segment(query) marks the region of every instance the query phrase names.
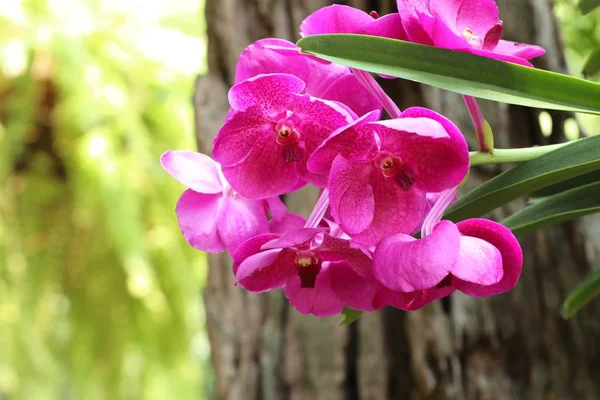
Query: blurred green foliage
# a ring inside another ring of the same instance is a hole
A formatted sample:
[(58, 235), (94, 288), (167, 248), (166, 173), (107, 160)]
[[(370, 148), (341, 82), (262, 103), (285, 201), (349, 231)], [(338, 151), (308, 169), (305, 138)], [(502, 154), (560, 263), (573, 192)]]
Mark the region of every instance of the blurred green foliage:
[(204, 255), (190, 248), (180, 235), (173, 209), (183, 188), (162, 170), (158, 157), (168, 149), (194, 149), (191, 100), (193, 77), (203, 69), (205, 44), (200, 0), (24, 0), (0, 0), (0, 399), (44, 400), (49, 399), (202, 399), (209, 389), (208, 349), (200, 293), (206, 271)]

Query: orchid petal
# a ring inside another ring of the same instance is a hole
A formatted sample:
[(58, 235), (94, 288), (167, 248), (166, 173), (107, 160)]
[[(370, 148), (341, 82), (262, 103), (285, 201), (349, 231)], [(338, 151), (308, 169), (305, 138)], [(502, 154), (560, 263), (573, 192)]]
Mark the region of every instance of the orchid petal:
[(249, 200), (243, 198), (239, 196), (227, 196), (222, 199), (217, 216), (217, 225), (219, 230), (219, 234), (225, 246), (229, 252), (235, 251), (240, 244), (246, 240), (256, 235), (268, 232), (267, 216), (264, 207), (261, 202)]
[(346, 5), (333, 5), (321, 8), (307, 17), (300, 25), (300, 33), (302, 37), (318, 34), (343, 33), (355, 33), (361, 26), (373, 21), (372, 17), (363, 11)]
[(346, 262), (332, 262), (329, 268), (331, 279), (331, 287), (336, 296), (342, 300), (347, 306), (355, 310), (366, 311), (373, 311), (382, 308), (386, 304), (381, 304), (376, 307), (374, 303), (375, 296), (384, 288), (377, 281), (372, 278), (366, 278), (357, 274)]
[(452, 270), (453, 280), (453, 286), (458, 289), (469, 295), (471, 294), (471, 289), (493, 285), (500, 281), (503, 275), (502, 262), (502, 257), (499, 250), (489, 243), (481, 239), (468, 236), (461, 236), (460, 243), (460, 252), (459, 257)]
[(440, 282), (450, 273), (459, 255), (460, 235), (456, 226), (448, 221), (441, 221), (435, 228), (431, 235), (419, 240), (404, 234), (396, 235), (383, 240), (377, 245), (374, 256), (374, 272), (376, 279), (389, 289), (397, 291), (408, 292), (429, 289), (436, 286)]
[(287, 213), (284, 217), (278, 220), (271, 220), (269, 223), (269, 228), (270, 232), (275, 233), (281, 235), (297, 230), (301, 229), (304, 225), (306, 221), (303, 217), (297, 214), (291, 213)]
[(484, 219), (470, 219), (458, 223), (457, 226), (462, 235), (478, 238), (487, 242), (499, 250), (502, 260), (503, 275), (501, 280), (497, 283), (489, 286), (473, 287), (470, 289), (468, 294), (474, 296), (488, 296), (508, 291), (515, 287), (517, 283), (522, 270), (523, 260), (523, 255), (522, 250), (517, 240), (512, 232), (507, 228), (496, 222)]
[(461, 34), (468, 29), (483, 40), (486, 35), (499, 21), (498, 16), (499, 12), (495, 0), (430, 0), (430, 10), (432, 15), (440, 17), (454, 32)]
[(529, 60), (543, 55), (546, 53), (545, 49), (539, 46), (535, 45), (514, 42), (510, 41), (500, 40), (496, 47), (494, 48), (494, 52), (497, 53), (508, 55)]
[(250, 238), (238, 246), (236, 250), (232, 253), (233, 265), (233, 272), (235, 276), (240, 264), (247, 258), (255, 254), (261, 252), (261, 247), (266, 243), (274, 239), (278, 238), (278, 235), (271, 233), (267, 233), (259, 235)]
[(295, 262), (296, 255), (294, 251), (286, 249), (271, 249), (250, 256), (243, 261), (236, 270), (236, 283), (251, 292), (262, 292), (274, 289), (282, 288), (293, 278), (297, 276), (297, 266)]
[(301, 282), (299, 277), (294, 278), (284, 287), (284, 292), (291, 305), (303, 314), (311, 314), (321, 317), (329, 317), (340, 313), (345, 307), (344, 302), (336, 296), (332, 290), (328, 263), (323, 263), (321, 271), (317, 275), (314, 288), (301, 288)]
[(264, 244), (262, 248), (264, 250), (276, 248), (282, 248), (291, 247), (303, 244), (311, 240), (318, 234), (324, 232), (327, 228), (302, 228), (297, 230), (291, 231), (286, 233), (280, 237), (274, 240)]
[(272, 219), (277, 220), (283, 219), (287, 215), (287, 208), (279, 196), (276, 196), (265, 199), (270, 212)]
[(372, 259), (362, 250), (354, 245), (351, 241), (333, 237), (330, 235), (325, 235), (323, 240), (318, 249), (318, 255), (320, 259), (327, 260), (338, 260), (342, 259), (346, 261), (351, 268), (358, 274), (364, 277), (368, 277), (372, 275)]
[(396, 13), (388, 14), (375, 19), (360, 27), (355, 33), (383, 37), (400, 40), (408, 40), (407, 36), (404, 30), (400, 16), (397, 12)]
[(231, 107), (237, 111), (244, 111), (250, 107), (255, 106), (259, 106), (265, 114), (272, 116), (288, 110), (291, 99), (291, 95), (301, 93), (305, 87), (305, 83), (299, 78), (293, 75), (280, 73), (258, 75), (236, 84), (229, 91), (228, 97)]
[(161, 164), (166, 171), (177, 180), (191, 189), (199, 193), (214, 194), (222, 192), (223, 188), (220, 179), (217, 163), (209, 157), (203, 154), (191, 151), (168, 151), (161, 156)]
[(445, 287), (443, 288), (435, 288), (407, 293), (385, 289), (379, 291), (374, 300), (374, 305), (379, 308), (383, 306), (388, 305), (402, 310), (411, 311), (416, 311), (435, 301), (447, 296), (454, 292), (453, 287)]
[(375, 200), (373, 195), (373, 191), (368, 181), (371, 168), (370, 164), (353, 164), (340, 155), (337, 156), (332, 165), (329, 180), (330, 202), (331, 212), (335, 220), (342, 228), (347, 233), (357, 233), (362, 231), (367, 228), (374, 218), (375, 208)]
[(225, 246), (219, 235), (217, 221), (217, 214), (222, 198), (220, 194), (200, 194), (188, 188), (181, 196), (176, 207), (176, 212), (179, 225), (183, 235), (190, 245), (197, 249), (210, 252), (220, 252), (225, 250)]

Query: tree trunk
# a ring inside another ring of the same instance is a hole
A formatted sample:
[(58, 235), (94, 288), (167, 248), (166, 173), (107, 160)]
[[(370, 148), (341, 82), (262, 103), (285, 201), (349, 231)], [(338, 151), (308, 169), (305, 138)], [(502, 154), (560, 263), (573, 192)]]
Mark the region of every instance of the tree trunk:
[[(214, 398), (221, 400), (264, 400), (490, 399), (600, 399), (600, 324), (597, 319), (600, 304), (596, 301), (568, 322), (558, 316), (559, 303), (600, 257), (600, 233), (593, 229), (594, 217), (541, 231), (522, 242), (526, 258), (522, 279), (512, 292), (489, 299), (474, 299), (458, 294), (413, 313), (390, 309), (364, 315), (351, 327), (340, 327), (338, 318), (320, 319), (299, 314), (287, 304), (280, 290), (260, 295), (247, 293), (234, 285), (230, 261), (227, 255), (211, 255), (208, 282), (204, 296), (216, 383)], [(194, 96), (199, 150), (210, 153), (212, 139), (218, 130), (228, 109), (226, 94), (233, 81), (235, 62), (245, 46), (261, 37), (277, 37), (295, 40), (300, 22), (306, 15), (328, 2), (319, 0), (206, 0), (209, 74), (198, 78)], [(549, 53), (537, 63), (540, 67), (558, 71), (566, 70), (560, 37), (549, 0), (498, 0), (505, 26), (505, 38), (543, 45)], [(484, 101), (483, 110), (496, 134), (497, 147), (517, 147), (563, 140), (563, 121), (570, 116), (553, 111), (553, 132), (549, 139), (541, 135), (537, 110)], [(457, 123), (474, 144), (473, 128), (459, 96), (402, 80), (382, 82), (401, 107), (423, 105), (443, 113)], [(290, 200), (291, 207), (306, 215), (316, 200), (315, 191), (305, 190)], [(350, 1), (367, 12), (374, 8), (383, 13), (396, 10), (392, 1)], [(472, 172), (471, 185), (488, 179), (499, 171), (496, 166)], [(495, 213), (492, 217), (501, 217), (523, 205), (518, 201)]]

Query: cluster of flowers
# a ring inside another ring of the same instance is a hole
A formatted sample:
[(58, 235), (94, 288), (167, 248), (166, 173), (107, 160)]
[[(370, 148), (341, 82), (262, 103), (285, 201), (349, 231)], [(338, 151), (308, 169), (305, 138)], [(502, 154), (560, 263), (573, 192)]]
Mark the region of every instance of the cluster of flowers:
[[(456, 198), (457, 186), (464, 180), (469, 168), (468, 146), (460, 130), (446, 117), (423, 107), (397, 111), (371, 75), (302, 54), (294, 44), (280, 39), (266, 39), (253, 43), (242, 53), (237, 65), (236, 83), (229, 92), (230, 111), (214, 142), (213, 158), (189, 151), (169, 151), (162, 156), (163, 168), (187, 187), (175, 209), (183, 235), (194, 248), (211, 252), (230, 251), (236, 284), (255, 293), (281, 288), (292, 305), (301, 312), (330, 317), (348, 307), (369, 312), (388, 305), (411, 311), (458, 290), (473, 296), (487, 296), (513, 289), (522, 269), (522, 251), (512, 232), (498, 223), (483, 219), (470, 219), (456, 224), (442, 219), (445, 210)], [(526, 65), (528, 59), (544, 53), (539, 47), (500, 40), (502, 26), (494, 0), (398, 0), (399, 12), (381, 17), (346, 6), (329, 6), (314, 13), (301, 24), (301, 34), (358, 33), (401, 39)], [(321, 188), (321, 195), (309, 219), (288, 212), (279, 197), (294, 191), (309, 183)], [(393, 119), (380, 120), (383, 105)]]

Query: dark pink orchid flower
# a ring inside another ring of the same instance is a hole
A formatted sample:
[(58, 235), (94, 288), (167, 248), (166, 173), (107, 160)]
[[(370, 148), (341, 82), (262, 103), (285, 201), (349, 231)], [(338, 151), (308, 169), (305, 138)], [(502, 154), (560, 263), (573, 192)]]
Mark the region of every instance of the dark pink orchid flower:
[(306, 162), (311, 153), (335, 130), (346, 125), (353, 120), (353, 116), (343, 107), (337, 103), (319, 99), (303, 93), (306, 84), (299, 78), (288, 74), (266, 74), (257, 76), (241, 82), (232, 87), (229, 93), (229, 102), (234, 111), (222, 127), (214, 141), (213, 155), (222, 167), (223, 174), (235, 191), (250, 199), (263, 199), (288, 193), (304, 185), (307, 181), (321, 187), (326, 186), (326, 179), (307, 171)]
[(405, 110), (398, 119), (376, 122), (379, 113), (372, 112), (333, 133), (312, 155), (308, 163), (309, 171), (329, 176), (328, 187), (330, 192), (331, 214), (344, 231), (356, 241), (373, 246), (382, 238), (399, 233), (412, 233), (422, 220), (426, 204), (426, 193), (442, 191), (459, 184), (467, 173), (469, 165), (468, 149), (464, 137), (454, 124), (439, 114), (425, 108), (413, 108)]
[(394, 235), (383, 240), (377, 245), (374, 255), (373, 271), (377, 280), (392, 291), (409, 292), (437, 289), (456, 289), (472, 296), (488, 296), (508, 291), (516, 285), (522, 269), (523, 257), (521, 247), (511, 231), (499, 223), (483, 219), (470, 219), (455, 224), (449, 221), (439, 221), (445, 209), (454, 197), (455, 189), (451, 189), (442, 194), (423, 223), (422, 240), (404, 234)]
[(320, 9), (308, 16), (300, 25), (300, 33), (302, 37), (319, 34), (347, 33), (352, 34), (362, 34), (374, 36), (386, 37), (394, 39), (404, 40), (408, 39), (401, 23), (400, 16), (396, 13), (390, 14), (380, 17), (374, 12), (368, 14), (361, 10), (349, 6), (341, 5), (331, 5)]
[(343, 66), (318, 59), (312, 56), (300, 53), (300, 49), (292, 43), (281, 39), (262, 39), (248, 46), (242, 53), (237, 63), (235, 79), (237, 83), (261, 74), (285, 73), (293, 75), (305, 82), (305, 93), (321, 99), (339, 102), (350, 108), (354, 113), (361, 115), (372, 110), (381, 109), (381, 106), (375, 97), (368, 92), (351, 72), (349, 68)]
[(233, 251), (243, 242), (252, 237), (269, 231), (265, 206), (267, 203), (275, 222), (287, 217), (285, 206), (278, 198), (272, 198), (265, 201), (255, 201), (246, 199), (234, 192), (222, 175), (219, 164), (206, 155), (190, 151), (168, 151), (162, 155), (161, 162), (164, 169), (177, 180), (189, 188), (181, 196), (176, 207), (176, 212), (182, 233), (190, 245), (200, 250), (212, 252)]
[(502, 21), (500, 21), (498, 8), (494, 0), (397, 0), (398, 9), (403, 26), (410, 41), (427, 45), (466, 52), (481, 56), (528, 66), (533, 66), (527, 60), (543, 55), (546, 51), (539, 46), (500, 40), (502, 32)]

